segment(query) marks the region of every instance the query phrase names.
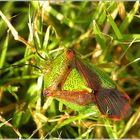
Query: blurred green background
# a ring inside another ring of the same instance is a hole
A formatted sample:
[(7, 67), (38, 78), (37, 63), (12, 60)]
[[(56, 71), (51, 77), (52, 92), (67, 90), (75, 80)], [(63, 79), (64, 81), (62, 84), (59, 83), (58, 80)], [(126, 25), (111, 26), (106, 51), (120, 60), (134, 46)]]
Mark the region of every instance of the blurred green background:
[[(65, 2), (40, 1), (24, 2), (12, 2), (0, 2), (0, 9), (16, 30), (20, 36), (30, 43), (34, 49), (29, 48), (25, 41), (15, 40), (10, 31), (8, 24), (0, 17), (0, 138), (73, 138), (140, 138), (140, 60), (140, 13), (139, 2), (104, 2), (90, 2), (86, 1), (80, 2), (69, 1)], [(132, 115), (128, 118), (119, 122), (106, 119), (104, 119), (100, 116), (96, 119), (93, 114), (87, 114), (83, 115), (67, 107), (62, 105), (62, 103), (52, 98), (45, 98), (42, 93), (43, 89), (43, 80), (42, 71), (46, 72), (52, 69), (51, 62), (65, 49), (65, 48), (74, 47), (80, 55), (81, 53), (83, 58), (88, 59), (109, 74), (111, 79), (115, 82), (120, 90), (127, 93), (130, 97), (133, 111)]]

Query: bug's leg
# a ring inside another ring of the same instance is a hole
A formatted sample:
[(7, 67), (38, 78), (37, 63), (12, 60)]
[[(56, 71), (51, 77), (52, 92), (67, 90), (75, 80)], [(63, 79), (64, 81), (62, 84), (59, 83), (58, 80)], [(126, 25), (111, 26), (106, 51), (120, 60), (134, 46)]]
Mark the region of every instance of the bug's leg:
[(70, 68), (68, 68), (67, 71), (66, 70), (63, 76), (62, 75), (60, 79), (56, 79), (51, 86), (46, 89), (45, 89), (43, 94), (45, 95), (43, 96), (51, 96), (57, 93), (55, 92), (57, 91), (61, 91), (63, 86), (65, 82), (65, 81), (70, 73), (72, 69)]
[(47, 96), (51, 96), (61, 99), (66, 100), (66, 101), (74, 103), (80, 105), (86, 105), (92, 103), (93, 103), (94, 99), (93, 100), (94, 96), (94, 95), (90, 93), (85, 90), (81, 91), (76, 90), (72, 91), (66, 90), (61, 91), (60, 90), (56, 91), (53, 95), (49, 95)]
[(61, 90), (62, 90), (64, 84), (67, 79), (67, 78), (72, 70), (73, 69), (72, 64), (71, 62), (68, 67), (68, 70), (67, 71), (64, 75), (62, 79), (58, 85), (58, 89)]

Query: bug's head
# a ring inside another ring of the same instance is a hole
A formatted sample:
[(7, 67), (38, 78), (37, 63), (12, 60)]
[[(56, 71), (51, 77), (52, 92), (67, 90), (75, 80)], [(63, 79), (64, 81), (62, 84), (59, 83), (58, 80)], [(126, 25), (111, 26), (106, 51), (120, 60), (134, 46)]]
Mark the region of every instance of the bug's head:
[(72, 60), (74, 56), (74, 50), (71, 48), (69, 48), (66, 53), (66, 58), (67, 56), (68, 60)]
[(45, 97), (49, 96), (53, 96), (51, 92), (49, 91), (51, 90), (45, 90), (43, 93), (43, 94)]

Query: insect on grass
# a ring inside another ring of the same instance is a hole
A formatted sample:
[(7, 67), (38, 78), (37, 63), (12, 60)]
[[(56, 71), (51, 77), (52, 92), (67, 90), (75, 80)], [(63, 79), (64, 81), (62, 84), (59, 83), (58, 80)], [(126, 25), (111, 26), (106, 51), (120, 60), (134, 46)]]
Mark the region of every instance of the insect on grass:
[[(107, 114), (110, 119), (114, 120), (120, 120), (129, 116), (131, 113), (130, 99), (129, 99), (128, 95), (122, 93), (118, 91), (114, 85), (111, 87), (103, 87), (102, 82), (100, 75), (98, 71), (102, 72), (103, 73), (100, 69), (98, 70), (92, 70), (89, 66), (89, 65), (81, 61), (75, 54), (74, 50), (72, 49), (68, 49), (66, 53), (67, 61), (67, 65), (61, 74), (63, 74), (58, 78), (57, 85), (56, 83), (54, 88), (54, 84), (47, 89), (45, 90), (44, 95), (47, 96), (53, 96), (59, 98), (75, 103), (79, 105), (85, 105), (92, 104), (92, 103), (96, 104), (102, 114)], [(76, 68), (79, 73), (86, 82), (87, 86), (92, 90), (90, 92), (85, 90), (78, 91), (76, 90), (67, 91), (69, 90), (63, 90), (63, 86), (68, 76), (74, 67), (75, 68)]]

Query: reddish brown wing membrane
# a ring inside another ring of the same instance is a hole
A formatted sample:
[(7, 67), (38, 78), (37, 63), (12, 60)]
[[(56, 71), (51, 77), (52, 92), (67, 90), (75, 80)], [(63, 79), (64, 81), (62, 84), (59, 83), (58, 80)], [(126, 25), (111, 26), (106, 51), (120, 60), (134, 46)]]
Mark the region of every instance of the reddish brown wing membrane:
[(95, 93), (95, 97), (96, 103), (99, 109), (103, 114), (107, 114), (111, 119), (115, 120), (119, 120), (129, 116), (131, 113), (130, 101), (128, 96), (119, 92), (117, 89), (107, 89), (103, 88), (99, 90), (98, 93)]

